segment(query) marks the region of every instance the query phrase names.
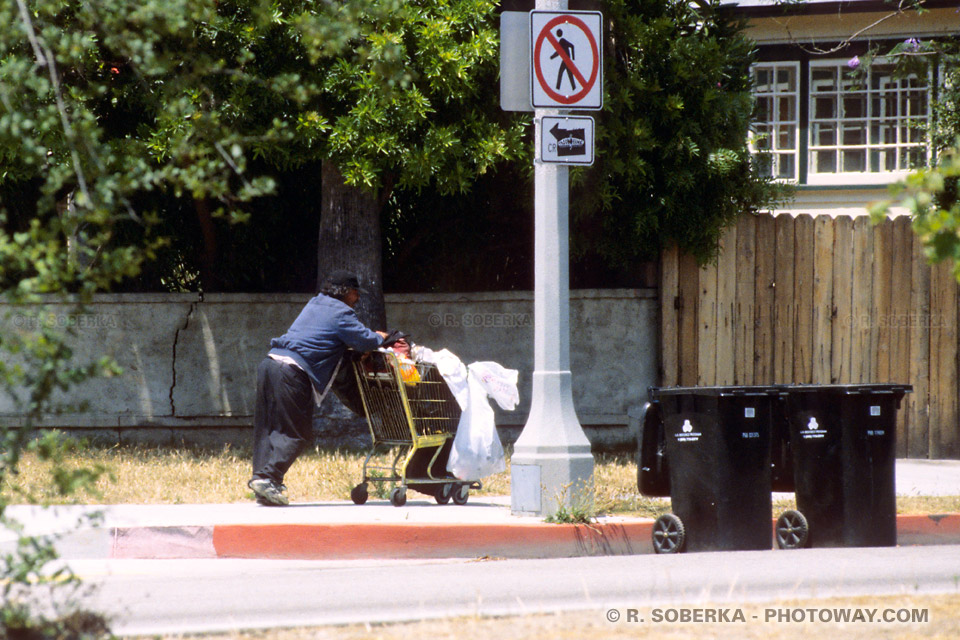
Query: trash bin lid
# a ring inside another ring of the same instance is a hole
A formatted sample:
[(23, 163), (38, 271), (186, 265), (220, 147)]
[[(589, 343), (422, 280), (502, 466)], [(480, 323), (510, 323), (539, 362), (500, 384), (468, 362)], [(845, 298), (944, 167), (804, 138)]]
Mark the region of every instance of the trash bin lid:
[(856, 394), (901, 394), (913, 392), (913, 385), (880, 383), (854, 383), (852, 384), (833, 384), (829, 385), (809, 384), (783, 385), (779, 388), (785, 393), (824, 392), (830, 393), (851, 395)]
[(766, 396), (779, 394), (783, 385), (741, 385), (739, 386), (710, 386), (688, 387), (651, 387), (647, 390), (651, 401), (656, 401), (660, 396), (689, 395), (712, 396), (716, 397), (725, 396)]

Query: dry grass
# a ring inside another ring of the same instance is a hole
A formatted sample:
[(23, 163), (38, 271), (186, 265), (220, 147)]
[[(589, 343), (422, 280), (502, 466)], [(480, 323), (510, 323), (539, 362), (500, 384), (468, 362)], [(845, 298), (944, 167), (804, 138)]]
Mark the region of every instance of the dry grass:
[[(724, 623), (653, 623), (652, 607), (638, 608), (637, 613), (645, 622), (626, 622), (626, 610), (621, 610), (622, 620), (616, 624), (608, 622), (603, 610), (495, 618), (475, 617), (378, 625), (358, 625), (205, 635), (209, 640), (418, 640), (426, 637), (435, 640), (461, 640), (497, 638), (508, 640), (580, 640), (584, 638), (620, 639), (635, 638), (690, 640), (733, 638), (740, 640), (806, 640), (822, 638), (853, 640), (953, 640), (960, 636), (960, 594), (933, 596), (892, 596), (810, 600), (786, 602), (718, 605), (723, 608), (742, 609), (747, 621)], [(765, 622), (766, 609), (816, 609), (926, 610), (929, 623), (901, 623)], [(710, 605), (685, 605), (704, 608)]]
[[(218, 451), (184, 448), (153, 448), (140, 446), (90, 447), (67, 456), (66, 468), (102, 467), (107, 471), (95, 485), (95, 492), (74, 496), (74, 501), (91, 504), (169, 504), (232, 503), (250, 500), (252, 495), (245, 484), (250, 476), (251, 454), (249, 450), (226, 447)], [(348, 500), (351, 488), (360, 481), (365, 453), (311, 450), (303, 454), (295, 463), (285, 479), (290, 499), (296, 502)], [(636, 465), (631, 455), (598, 455), (595, 467), (595, 512), (600, 513), (655, 517), (669, 510), (669, 500), (647, 498), (639, 495), (636, 485)], [(49, 482), (52, 466), (29, 454), (23, 460), (16, 481), (18, 489), (28, 492), (29, 498), (14, 498), (15, 502), (37, 502), (64, 503), (70, 500), (55, 494)], [(898, 497), (898, 513), (960, 513), (960, 496), (945, 497)], [(510, 495), (509, 460), (506, 471), (484, 479), (481, 495)], [(371, 495), (387, 496), (390, 486), (386, 482), (371, 485)], [(793, 500), (774, 500), (774, 512), (794, 507)], [(375, 458), (381, 466), (390, 464), (393, 456), (382, 455)]]

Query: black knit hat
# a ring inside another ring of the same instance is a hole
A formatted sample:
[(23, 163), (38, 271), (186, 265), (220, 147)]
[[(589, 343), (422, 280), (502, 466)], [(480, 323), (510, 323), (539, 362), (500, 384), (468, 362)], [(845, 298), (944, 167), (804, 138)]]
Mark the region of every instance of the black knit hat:
[(364, 289), (360, 287), (359, 281), (356, 275), (349, 271), (345, 270), (335, 270), (330, 273), (325, 283), (325, 286), (332, 287), (339, 287), (355, 289), (363, 293), (367, 293)]

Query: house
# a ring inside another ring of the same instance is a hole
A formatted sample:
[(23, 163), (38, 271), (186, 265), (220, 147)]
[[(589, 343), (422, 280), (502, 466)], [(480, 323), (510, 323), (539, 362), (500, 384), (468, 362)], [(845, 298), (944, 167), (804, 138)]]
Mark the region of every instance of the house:
[(889, 53), (921, 54), (924, 41), (960, 33), (960, 2), (923, 2), (924, 11), (898, 10), (895, 3), (870, 0), (783, 2), (744, 0), (727, 5), (747, 21), (746, 34), (757, 42), (758, 56), (752, 68), (757, 106), (751, 142), (759, 168), (773, 178), (797, 185), (794, 199), (762, 215), (745, 215), (723, 234), (718, 262), (704, 266), (670, 248), (660, 257), (660, 377), (663, 385), (842, 384), (895, 383), (913, 386), (897, 414), (897, 456), (925, 458), (960, 458), (960, 352), (958, 348), (960, 288), (949, 264), (930, 265), (907, 217), (899, 214), (874, 226), (867, 214), (870, 203), (888, 197), (888, 187), (931, 159), (931, 146), (925, 130), (943, 73), (937, 67), (909, 75), (895, 74)]
[(900, 47), (902, 59), (922, 53), (920, 42), (960, 34), (960, 2), (921, 1), (885, 2), (878, 0), (812, 0), (789, 2), (766, 0), (742, 0), (733, 4), (735, 11), (749, 22), (745, 33), (758, 44), (758, 61), (753, 67), (757, 105), (753, 149), (764, 152), (763, 169), (768, 175), (797, 185), (795, 201), (784, 210), (794, 213), (864, 215), (863, 203), (884, 198), (887, 185), (904, 177), (911, 168), (925, 164), (931, 156), (925, 129), (940, 78), (936, 68), (926, 75), (913, 73), (905, 78), (894, 73), (895, 60), (882, 55)]

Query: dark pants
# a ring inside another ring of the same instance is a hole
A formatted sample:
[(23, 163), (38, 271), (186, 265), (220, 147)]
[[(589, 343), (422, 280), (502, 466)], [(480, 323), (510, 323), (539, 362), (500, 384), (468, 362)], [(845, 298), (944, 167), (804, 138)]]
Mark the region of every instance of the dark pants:
[(297, 367), (267, 357), (259, 364), (257, 372), (257, 394), (254, 421), (253, 477), (271, 480), (279, 484), (294, 461), (313, 439), (312, 421), (314, 402), (312, 384), (306, 373)]

